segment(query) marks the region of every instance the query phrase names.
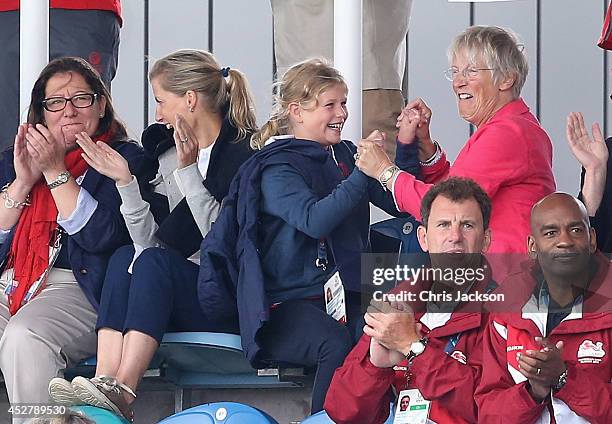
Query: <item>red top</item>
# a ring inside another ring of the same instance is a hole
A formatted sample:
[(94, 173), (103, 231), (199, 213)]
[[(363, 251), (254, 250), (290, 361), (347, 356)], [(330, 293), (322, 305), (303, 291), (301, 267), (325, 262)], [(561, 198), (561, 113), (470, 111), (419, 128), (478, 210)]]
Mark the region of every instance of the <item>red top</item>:
[(522, 99), (517, 99), (504, 106), (485, 124), (480, 126), (463, 147), (452, 167), (444, 156), (434, 165), (422, 168), (424, 182), (405, 172), (401, 172), (397, 178), (394, 187), (394, 196), (400, 210), (408, 212), (420, 220), (420, 210), (421, 200), (432, 185), (451, 176), (471, 178), (481, 186), (490, 197), (492, 204), (492, 213), (490, 224), (492, 235), (492, 241), (489, 253), (527, 252), (527, 237), (530, 231), (529, 219), (532, 206), (543, 197), (555, 191), (555, 183), (552, 168), (552, 145), (548, 136)]
[[(395, 387), (397, 393), (406, 388), (418, 388), (424, 397), (431, 401), (429, 419), (438, 424), (474, 424), (477, 420), (477, 410), (474, 395), (482, 370), (482, 337), (487, 321), (487, 314), (476, 312), (481, 310), (481, 302), (471, 302), (459, 305), (445, 323), (427, 319), (423, 312), (415, 312), (415, 317), (420, 321), (429, 341), (424, 352), (415, 358), (410, 368), (410, 382), (406, 377), (406, 360), (394, 368), (379, 368), (371, 363), (369, 353), (370, 337), (364, 334), (345, 360), (342, 366), (336, 370), (326, 396), (324, 408), (330, 417), (338, 424), (368, 423), (383, 424), (389, 415), (389, 403), (392, 399), (390, 387)], [(407, 281), (394, 288), (393, 292), (420, 290), (428, 290), (428, 283), (424, 282), (413, 286)], [(485, 292), (490, 280), (486, 278), (473, 287), (471, 291)], [(426, 304), (411, 304), (415, 311), (422, 309)]]
[[(107, 10), (116, 14), (122, 26), (121, 0), (50, 0), (50, 8), (78, 10)], [(20, 4), (20, 0), (3, 0), (0, 4), (0, 12), (18, 10)]]

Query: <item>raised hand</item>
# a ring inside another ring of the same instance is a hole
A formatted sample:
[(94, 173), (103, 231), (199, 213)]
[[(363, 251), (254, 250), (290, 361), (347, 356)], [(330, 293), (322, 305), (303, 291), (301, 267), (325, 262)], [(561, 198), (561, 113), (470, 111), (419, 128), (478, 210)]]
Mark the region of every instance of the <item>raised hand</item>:
[(14, 158), (13, 158), (16, 177), (16, 183), (19, 184), (28, 192), (41, 177), (42, 173), (29, 153), (27, 147), (27, 142), (25, 136), (31, 124), (23, 124), (19, 125), (14, 144)]
[(592, 124), (592, 138), (589, 134), (584, 123), (584, 119), (582, 113), (578, 112), (572, 112), (567, 116), (566, 135), (570, 149), (576, 158), (585, 169), (598, 169), (606, 166), (609, 153), (605, 141), (598, 123)]
[(174, 138), (176, 146), (178, 167), (180, 168), (184, 168), (197, 162), (199, 147), (199, 142), (193, 130), (185, 120), (181, 114), (177, 114), (174, 134)]
[(416, 132), (418, 125), (422, 122), (424, 118), (418, 110), (413, 108), (412, 109), (404, 108), (397, 118), (396, 126), (399, 130), (397, 136), (400, 143), (407, 144), (412, 144), (416, 139)]
[(50, 131), (42, 124), (29, 125), (25, 135), (27, 150), (37, 167), (44, 174), (49, 174), (54, 176), (65, 170), (64, 158), (66, 153), (66, 146), (64, 142), (57, 141)]
[(101, 174), (113, 179), (118, 185), (123, 186), (129, 184), (132, 178), (127, 161), (120, 154), (107, 144), (101, 141), (94, 143), (86, 132), (82, 132), (76, 135), (76, 142), (83, 150), (82, 158), (93, 168)]
[(419, 121), (415, 130), (416, 137), (419, 141), (419, 158), (422, 162), (428, 159), (435, 153), (436, 149), (430, 134), (430, 124), (432, 116), (432, 111), (420, 97), (411, 101), (404, 108), (408, 110), (414, 109), (419, 115)]

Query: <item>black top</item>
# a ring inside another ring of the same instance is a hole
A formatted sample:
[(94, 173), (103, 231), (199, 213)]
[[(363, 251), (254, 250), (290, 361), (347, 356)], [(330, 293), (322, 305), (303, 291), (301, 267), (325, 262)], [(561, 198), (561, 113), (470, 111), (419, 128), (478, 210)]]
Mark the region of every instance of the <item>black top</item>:
[[(143, 199), (151, 205), (151, 211), (159, 227), (155, 236), (166, 245), (182, 253), (185, 257), (189, 257), (199, 249), (203, 238), (184, 197), (170, 213), (167, 197), (159, 193), (155, 193), (149, 182), (155, 178), (159, 167), (158, 157), (171, 148), (175, 147), (172, 130), (161, 124), (153, 124), (144, 130), (141, 140), (145, 151), (145, 159), (142, 167), (136, 176)], [(251, 133), (237, 140), (238, 131), (226, 117), (222, 123), (222, 127), (212, 149), (207, 176), (203, 183), (205, 187), (217, 201), (221, 202), (228, 192), (230, 183), (241, 164), (253, 154), (249, 144)]]

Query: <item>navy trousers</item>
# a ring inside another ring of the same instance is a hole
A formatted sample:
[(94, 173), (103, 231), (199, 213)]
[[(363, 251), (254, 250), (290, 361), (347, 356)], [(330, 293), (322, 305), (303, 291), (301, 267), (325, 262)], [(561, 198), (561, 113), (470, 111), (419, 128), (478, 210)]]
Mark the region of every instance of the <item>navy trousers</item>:
[(325, 312), (324, 300), (292, 300), (284, 302), (272, 309), (269, 320), (258, 333), (258, 343), (262, 350), (260, 355), (261, 361), (281, 362), (317, 368), (313, 388), (311, 410), (313, 414), (322, 410), (326, 394), (335, 371), (342, 363), (361, 335), (363, 327), (363, 315), (360, 309), (359, 294), (347, 294), (346, 302), (348, 323), (344, 325), (340, 324)]
[(136, 330), (151, 336), (160, 342), (165, 332), (188, 331), (202, 331), (238, 333), (238, 322), (209, 324), (205, 319), (200, 308), (197, 293), (197, 281), (199, 266), (185, 258), (173, 249), (149, 248), (143, 251), (133, 265), (132, 274), (127, 271), (134, 254), (134, 247), (124, 246), (116, 251), (110, 260), (102, 291), (98, 318), (96, 328), (110, 328), (124, 333), (130, 330)]

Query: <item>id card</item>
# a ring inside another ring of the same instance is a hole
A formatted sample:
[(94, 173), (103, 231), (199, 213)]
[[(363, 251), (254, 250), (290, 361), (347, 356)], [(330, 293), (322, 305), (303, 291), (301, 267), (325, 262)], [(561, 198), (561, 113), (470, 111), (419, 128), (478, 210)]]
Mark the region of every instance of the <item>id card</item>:
[(323, 288), (324, 292), (326, 309), (326, 313), (341, 323), (345, 324), (347, 319), (346, 312), (345, 295), (342, 281), (339, 274), (337, 270), (326, 283)]
[(413, 389), (403, 390), (399, 393), (393, 424), (425, 424), (429, 422), (428, 419), (431, 401), (424, 398), (418, 389)]

